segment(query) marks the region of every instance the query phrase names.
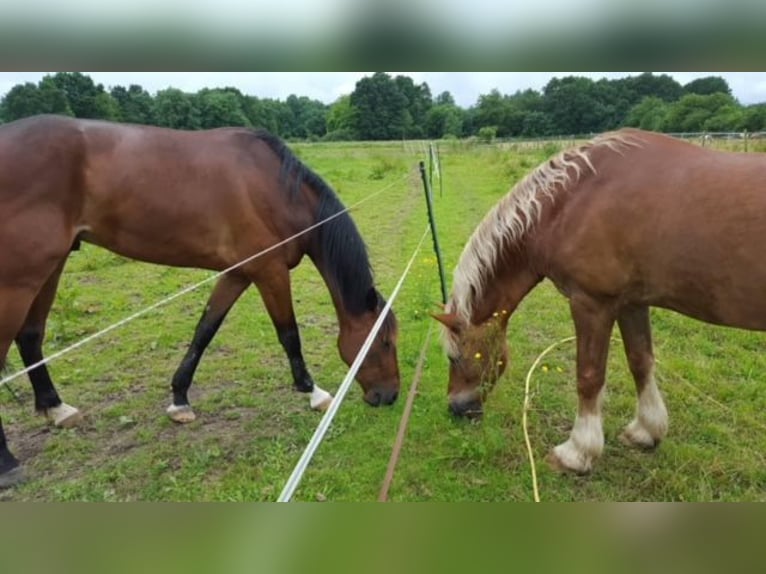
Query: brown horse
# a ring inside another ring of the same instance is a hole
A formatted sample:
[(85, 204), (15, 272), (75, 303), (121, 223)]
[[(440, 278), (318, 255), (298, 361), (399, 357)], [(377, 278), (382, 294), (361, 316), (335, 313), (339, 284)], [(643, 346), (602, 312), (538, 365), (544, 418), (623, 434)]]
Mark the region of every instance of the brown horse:
[(654, 364), (648, 307), (663, 307), (709, 323), (766, 331), (766, 261), (762, 249), (766, 241), (766, 159), (763, 155), (712, 151), (659, 134), (627, 129), (597, 137), (588, 144), (559, 154), (535, 169), (490, 211), (467, 243), (454, 274), (453, 292), (445, 313), (437, 317), (444, 325), (444, 344), (450, 359), (449, 404), (454, 414), (479, 415), (487, 392), (506, 368), (507, 348), (505, 333), (510, 316), (526, 294), (547, 277), (569, 301), (576, 334), (578, 410), (569, 439), (552, 450), (549, 460), (555, 467), (581, 473), (589, 471), (604, 447), (601, 412), (609, 338), (616, 321), (638, 393), (636, 414), (621, 436), (625, 442), (645, 448), (655, 447), (666, 434), (669, 417), (653, 376)]
[[(14, 339), (27, 367), (41, 360), (45, 324), (66, 258), (83, 240), (128, 257), (164, 265), (223, 270), (345, 209), (331, 188), (275, 137), (265, 132), (236, 128), (194, 132), (41, 115), (0, 126), (0, 365)], [(233, 304), (252, 282), (258, 288), (289, 360), (295, 389), (312, 395), (312, 407), (325, 407), (332, 397), (315, 386), (304, 362), (290, 291), (290, 271), (308, 254), (329, 288), (339, 322), (338, 348), (343, 361), (352, 363), (385, 303), (374, 285), (365, 245), (351, 218), (345, 213), (221, 277), (213, 289), (190, 346), (172, 380), (172, 403), (167, 413), (179, 423), (194, 419), (187, 395), (198, 361)], [(394, 403), (400, 385), (396, 350), (397, 326), (390, 313), (358, 373), (365, 400), (372, 405)], [(60, 426), (76, 423), (79, 411), (62, 402), (44, 365), (29, 372), (37, 408)], [(12, 484), (21, 477), (19, 463), (9, 451), (0, 423), (0, 485)]]

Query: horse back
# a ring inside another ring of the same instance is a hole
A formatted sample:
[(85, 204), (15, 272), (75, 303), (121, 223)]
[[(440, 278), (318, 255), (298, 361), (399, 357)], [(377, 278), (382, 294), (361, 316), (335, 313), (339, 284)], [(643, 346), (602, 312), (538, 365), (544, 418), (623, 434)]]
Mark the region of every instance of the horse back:
[(766, 241), (766, 158), (762, 155), (713, 151), (664, 136), (632, 131), (640, 145), (618, 153), (608, 149), (598, 149), (591, 159), (596, 172), (587, 173), (567, 193), (540, 233), (538, 251), (545, 260), (544, 270), (565, 293), (580, 289), (600, 297), (610, 297), (624, 304), (646, 304), (666, 307), (710, 322), (766, 330), (766, 260), (761, 253)]
[[(32, 218), (54, 206), (70, 246), (80, 238), (131, 258), (160, 264), (221, 269), (275, 243), (302, 227), (312, 224), (310, 211), (288, 203), (281, 177), (281, 161), (250, 129), (230, 128), (193, 132), (154, 127), (50, 116), (40, 116), (6, 125), (0, 131), (0, 179), (0, 206), (24, 198), (23, 213)], [(291, 252), (285, 256), (293, 263), (300, 255)]]

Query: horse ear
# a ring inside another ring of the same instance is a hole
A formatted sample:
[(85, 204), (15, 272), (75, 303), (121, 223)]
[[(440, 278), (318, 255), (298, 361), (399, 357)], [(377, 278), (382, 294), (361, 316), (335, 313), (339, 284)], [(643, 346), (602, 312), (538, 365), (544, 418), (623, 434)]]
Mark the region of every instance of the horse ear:
[(461, 319), (454, 313), (450, 313), (434, 314), (432, 312), (431, 316), (438, 321), (448, 328), (452, 333), (458, 334), (462, 331), (463, 323)]
[(379, 307), (379, 295), (375, 288), (371, 287), (367, 293), (366, 298), (366, 306), (369, 311), (376, 311)]

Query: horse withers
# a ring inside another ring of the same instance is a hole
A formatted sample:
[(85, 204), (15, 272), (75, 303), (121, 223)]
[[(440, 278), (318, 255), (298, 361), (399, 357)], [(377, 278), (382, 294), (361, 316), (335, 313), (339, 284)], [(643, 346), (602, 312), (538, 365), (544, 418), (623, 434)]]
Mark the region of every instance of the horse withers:
[(669, 416), (655, 381), (649, 307), (663, 307), (709, 323), (755, 330), (766, 330), (766, 261), (762, 249), (766, 242), (766, 160), (762, 154), (721, 152), (702, 148), (668, 136), (628, 128), (595, 137), (591, 142), (561, 153), (536, 168), (495, 205), (470, 237), (454, 272), (453, 292), (444, 313), (436, 317), (444, 326), (444, 344), (450, 360), (449, 406), (456, 415), (479, 416), (489, 390), (507, 366), (506, 332), (509, 319), (521, 300), (543, 279), (548, 278), (569, 301), (576, 337), (578, 410), (569, 439), (554, 448), (548, 458), (555, 468), (582, 473), (589, 472), (604, 446), (601, 413), (609, 339), (617, 322), (638, 396), (636, 414), (622, 434), (623, 442), (653, 449), (666, 435)]
[[(41, 115), (0, 126), (0, 365), (14, 339), (26, 367), (41, 361), (45, 325), (68, 253), (80, 241), (90, 242), (127, 257), (157, 264), (222, 271), (333, 216), (328, 222), (220, 276), (207, 303), (188, 350), (172, 380), (172, 401), (167, 414), (178, 423), (195, 419), (187, 393), (200, 358), (233, 304), (251, 283), (258, 288), (289, 362), (295, 389), (311, 394), (311, 406), (325, 409), (332, 397), (315, 385), (305, 365), (291, 297), (290, 272), (306, 254), (316, 266), (331, 295), (339, 324), (338, 349), (343, 360), (351, 365), (385, 304), (375, 287), (364, 240), (341, 203), (332, 189), (289, 150), (282, 141), (267, 132), (233, 128), (195, 132)], [(374, 406), (395, 402), (400, 384), (396, 350), (397, 326), (393, 313), (388, 315), (357, 375), (366, 402)], [(62, 402), (44, 365), (29, 371), (37, 409), (58, 425), (73, 425), (81, 418), (78, 410)], [(0, 423), (0, 487), (20, 479), (19, 463), (9, 450)]]

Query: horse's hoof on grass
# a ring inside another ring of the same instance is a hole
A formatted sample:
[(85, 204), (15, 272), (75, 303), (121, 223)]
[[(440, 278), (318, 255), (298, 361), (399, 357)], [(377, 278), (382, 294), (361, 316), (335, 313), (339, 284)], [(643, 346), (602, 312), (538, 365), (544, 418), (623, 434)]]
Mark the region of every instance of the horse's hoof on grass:
[(322, 412), (326, 411), (330, 406), (333, 399), (332, 395), (315, 385), (310, 397), (310, 407), (314, 410)]
[(57, 427), (67, 429), (76, 427), (83, 421), (83, 415), (79, 410), (65, 403), (62, 403), (58, 406), (46, 409), (45, 413), (48, 420)]
[(586, 468), (582, 469), (578, 468), (573, 468), (565, 464), (557, 454), (553, 448), (548, 454), (545, 459), (550, 468), (556, 472), (563, 474), (572, 474), (580, 476), (584, 476), (590, 473), (590, 468)]
[(647, 435), (645, 436), (637, 436), (626, 429), (618, 436), (618, 440), (623, 444), (629, 447), (638, 449), (642, 451), (649, 452), (655, 451), (660, 444), (661, 439), (654, 439)]
[(196, 419), (196, 416), (190, 405), (177, 405), (171, 404), (166, 411), (170, 419), (177, 423), (184, 424), (192, 422)]
[(0, 475), (0, 489), (9, 488), (18, 485), (26, 480), (25, 474), (21, 466), (18, 466)]

